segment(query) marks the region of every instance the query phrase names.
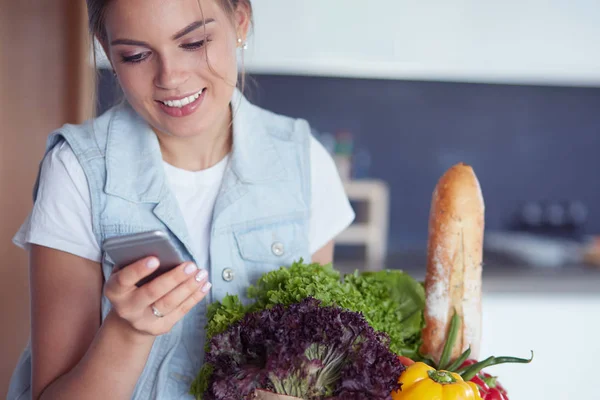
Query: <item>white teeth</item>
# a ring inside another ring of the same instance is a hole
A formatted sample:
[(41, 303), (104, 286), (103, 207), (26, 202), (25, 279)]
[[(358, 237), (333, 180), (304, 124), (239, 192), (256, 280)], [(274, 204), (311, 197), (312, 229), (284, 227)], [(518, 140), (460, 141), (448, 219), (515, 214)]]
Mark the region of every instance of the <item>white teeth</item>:
[(170, 107), (180, 108), (193, 102), (201, 95), (204, 89), (202, 89), (202, 90), (195, 94), (179, 100), (171, 100), (163, 101), (163, 105), (164, 104)]

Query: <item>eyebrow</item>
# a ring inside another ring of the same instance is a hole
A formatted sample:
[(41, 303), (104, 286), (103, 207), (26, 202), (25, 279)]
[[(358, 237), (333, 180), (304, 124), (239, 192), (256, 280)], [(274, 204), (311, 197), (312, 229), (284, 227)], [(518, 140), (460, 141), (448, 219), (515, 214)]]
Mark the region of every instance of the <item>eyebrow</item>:
[[(211, 18), (208, 19), (194, 22), (190, 24), (172, 36), (172, 40), (177, 40), (191, 32), (207, 24), (214, 22), (215, 20)], [(127, 45), (132, 45), (137, 46), (150, 47), (146, 42), (129, 39), (116, 39), (111, 42), (111, 45), (120, 45), (118, 44)]]
[(176, 40), (201, 27), (212, 22), (214, 22), (214, 19), (210, 18), (205, 20), (200, 21), (196, 21), (190, 24), (186, 27), (177, 33), (171, 38), (174, 40)]

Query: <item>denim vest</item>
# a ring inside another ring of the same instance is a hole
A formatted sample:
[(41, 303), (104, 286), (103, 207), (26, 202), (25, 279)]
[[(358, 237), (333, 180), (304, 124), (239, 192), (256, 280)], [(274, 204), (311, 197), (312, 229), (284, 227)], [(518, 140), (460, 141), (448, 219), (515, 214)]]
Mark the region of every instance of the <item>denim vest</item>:
[[(236, 89), (231, 102), (233, 121), (233, 149), (214, 208), (211, 228), (209, 278), (213, 285), (210, 295), (192, 310), (167, 333), (156, 338), (148, 360), (135, 388), (133, 399), (192, 399), (188, 389), (203, 363), (204, 329), (208, 302), (221, 300), (227, 294), (237, 294), (244, 302), (247, 287), (262, 274), (300, 259), (310, 260), (308, 237), (310, 197), (310, 165), (309, 148), (310, 128), (305, 121), (281, 116), (256, 107)], [(98, 244), (111, 237), (156, 229), (166, 230), (185, 260), (196, 260), (191, 241), (175, 197), (170, 190), (164, 174), (161, 153), (156, 135), (127, 102), (114, 107), (102, 115), (81, 125), (66, 125), (49, 136), (47, 151), (64, 140), (70, 145), (83, 169), (90, 187), (93, 228)], [(13, 374), (8, 395), (9, 400), (31, 398), (31, 351), (28, 343)], [(109, 258), (103, 256), (102, 267), (104, 278), (108, 279), (113, 267)], [(101, 312), (104, 320), (112, 305), (103, 296)]]

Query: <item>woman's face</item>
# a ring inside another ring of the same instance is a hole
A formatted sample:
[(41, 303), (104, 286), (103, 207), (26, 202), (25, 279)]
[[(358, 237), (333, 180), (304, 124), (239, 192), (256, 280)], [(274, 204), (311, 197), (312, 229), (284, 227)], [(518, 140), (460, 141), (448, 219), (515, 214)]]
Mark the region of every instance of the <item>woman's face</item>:
[(237, 79), (237, 70), (236, 50), (239, 45), (238, 38), (245, 40), (248, 26), (248, 15), (238, 10), (232, 20), (214, 0), (113, 0), (107, 10), (105, 24), (107, 39), (103, 45), (116, 72), (128, 102), (157, 131), (174, 136), (187, 137), (201, 134), (206, 131), (217, 129), (229, 115), (229, 105)]

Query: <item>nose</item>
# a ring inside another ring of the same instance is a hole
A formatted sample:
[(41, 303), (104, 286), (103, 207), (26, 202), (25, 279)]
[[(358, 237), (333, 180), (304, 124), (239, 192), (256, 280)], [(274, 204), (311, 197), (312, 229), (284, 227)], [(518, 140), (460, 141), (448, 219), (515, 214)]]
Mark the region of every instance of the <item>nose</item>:
[(163, 59), (160, 63), (159, 68), (155, 77), (155, 86), (162, 89), (176, 89), (181, 87), (188, 79), (189, 75), (184, 69), (177, 67), (177, 63)]

